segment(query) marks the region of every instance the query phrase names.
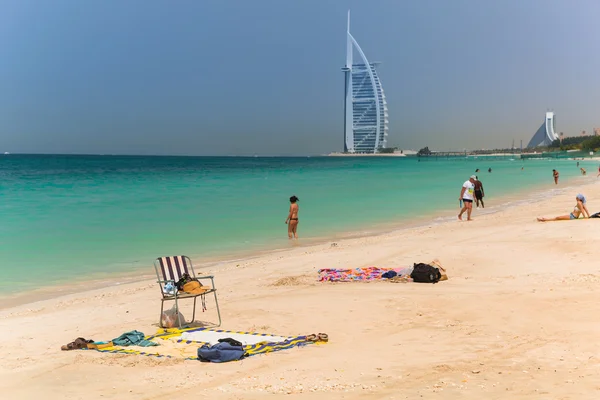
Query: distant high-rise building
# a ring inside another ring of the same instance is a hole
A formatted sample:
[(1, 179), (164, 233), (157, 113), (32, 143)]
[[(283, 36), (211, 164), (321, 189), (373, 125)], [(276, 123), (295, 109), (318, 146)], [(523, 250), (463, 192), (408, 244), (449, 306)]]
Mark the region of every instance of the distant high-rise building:
[(527, 147), (530, 148), (540, 146), (548, 146), (555, 140), (559, 138), (555, 131), (555, 116), (554, 112), (546, 112), (546, 117), (544, 121), (540, 127), (536, 132), (530, 141)]
[(599, 136), (600, 134), (600, 128), (594, 128), (593, 131), (595, 136)]
[[(370, 63), (350, 32), (350, 12), (348, 12), (347, 39), (347, 54), (346, 65), (342, 69), (345, 73), (344, 131), (344, 151), (350, 153), (375, 153), (386, 146), (388, 131), (388, 122), (387, 103), (376, 68), (377, 63)], [(353, 58), (353, 52), (354, 48), (361, 56), (356, 63)]]

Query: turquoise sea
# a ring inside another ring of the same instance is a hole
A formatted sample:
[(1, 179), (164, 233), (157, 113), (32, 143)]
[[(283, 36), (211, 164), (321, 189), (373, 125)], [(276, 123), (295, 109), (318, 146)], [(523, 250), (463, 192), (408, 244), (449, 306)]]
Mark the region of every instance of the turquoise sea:
[[(318, 157), (286, 158), (264, 157), (188, 157), (5, 155), (0, 158), (1, 223), (0, 228), (0, 288), (3, 293), (65, 283), (74, 280), (112, 276), (139, 271), (153, 274), (152, 263), (156, 256), (186, 254), (201, 262), (211, 259), (229, 259), (258, 250), (288, 247), (286, 220), (290, 196), (294, 194), (300, 198), (300, 243), (328, 239), (379, 228), (397, 227), (419, 220), (455, 218), (461, 185), (478, 167), (485, 190), (487, 207), (497, 206), (513, 195), (540, 188), (552, 189), (552, 167), (561, 171), (561, 183), (579, 176), (579, 170), (571, 160), (522, 160), (460, 159), (419, 161), (408, 157)], [(581, 162), (595, 178), (598, 165), (592, 161)]]

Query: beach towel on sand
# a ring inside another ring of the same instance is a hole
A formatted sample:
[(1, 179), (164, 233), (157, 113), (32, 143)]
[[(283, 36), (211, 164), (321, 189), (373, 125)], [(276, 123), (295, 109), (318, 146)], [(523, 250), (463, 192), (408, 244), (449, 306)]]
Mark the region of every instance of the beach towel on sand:
[(345, 269), (322, 269), (318, 270), (319, 277), (319, 281), (343, 282), (362, 281), (370, 281), (382, 279), (383, 274), (389, 271), (393, 271), (400, 276), (405, 268), (391, 268), (365, 267), (367, 268)]
[(119, 337), (112, 340), (115, 346), (128, 346), (132, 345), (145, 347), (154, 346), (158, 346), (158, 343), (143, 339), (145, 338), (143, 333), (139, 331), (135, 330), (128, 332), (124, 333)]

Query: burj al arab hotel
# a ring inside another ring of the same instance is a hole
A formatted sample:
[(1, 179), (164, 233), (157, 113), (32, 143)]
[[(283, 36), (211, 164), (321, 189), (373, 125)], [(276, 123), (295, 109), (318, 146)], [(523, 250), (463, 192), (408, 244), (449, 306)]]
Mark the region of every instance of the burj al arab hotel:
[[(347, 35), (347, 46), (346, 65), (342, 69), (345, 74), (344, 128), (344, 152), (351, 153), (376, 153), (386, 146), (388, 131), (388, 112), (386, 99), (376, 68), (377, 63), (370, 63), (362, 50), (350, 32), (350, 12), (348, 12)], [(358, 54), (356, 62), (353, 57), (354, 49)]]

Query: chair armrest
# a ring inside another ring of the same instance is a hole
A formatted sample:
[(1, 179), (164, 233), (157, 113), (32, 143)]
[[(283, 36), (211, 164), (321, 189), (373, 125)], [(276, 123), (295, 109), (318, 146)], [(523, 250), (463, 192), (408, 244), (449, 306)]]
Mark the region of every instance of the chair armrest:
[(197, 280), (206, 279), (210, 279), (211, 281), (211, 289), (216, 289), (215, 287), (214, 280), (214, 276), (210, 275), (206, 275), (204, 276), (196, 276), (195, 279)]

